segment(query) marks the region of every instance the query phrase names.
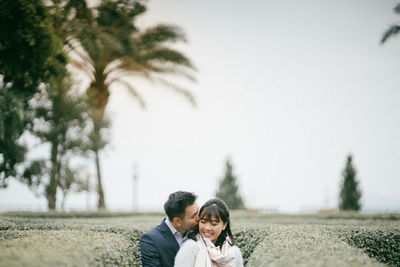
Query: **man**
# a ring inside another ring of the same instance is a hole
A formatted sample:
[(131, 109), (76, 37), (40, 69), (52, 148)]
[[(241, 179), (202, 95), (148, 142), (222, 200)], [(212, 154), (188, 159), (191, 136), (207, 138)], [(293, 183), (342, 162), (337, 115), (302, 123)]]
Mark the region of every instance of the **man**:
[(154, 228), (142, 236), (140, 241), (141, 253), (141, 258), (143, 267), (173, 267), (175, 257), (180, 247), (186, 239), (186, 235), (187, 231), (197, 226), (199, 218), (198, 213), (199, 209), (196, 200), (197, 196), (192, 193), (183, 191), (178, 191), (169, 195), (168, 201), (164, 204), (164, 208), (167, 218), (163, 219), (160, 225)]

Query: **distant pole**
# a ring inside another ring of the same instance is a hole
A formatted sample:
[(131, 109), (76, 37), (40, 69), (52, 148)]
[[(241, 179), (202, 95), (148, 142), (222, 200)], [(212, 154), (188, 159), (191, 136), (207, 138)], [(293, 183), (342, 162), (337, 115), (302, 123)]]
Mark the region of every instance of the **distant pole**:
[(90, 210), (90, 180), (91, 176), (89, 172), (87, 172), (86, 175), (86, 190), (87, 188), (86, 195), (86, 209), (89, 210)]
[(138, 182), (137, 165), (135, 161), (134, 163), (134, 165), (133, 170), (134, 168), (133, 175), (133, 211), (138, 211), (138, 185), (137, 180)]
[(327, 186), (326, 190), (325, 199), (325, 206), (328, 207), (329, 205), (329, 189)]

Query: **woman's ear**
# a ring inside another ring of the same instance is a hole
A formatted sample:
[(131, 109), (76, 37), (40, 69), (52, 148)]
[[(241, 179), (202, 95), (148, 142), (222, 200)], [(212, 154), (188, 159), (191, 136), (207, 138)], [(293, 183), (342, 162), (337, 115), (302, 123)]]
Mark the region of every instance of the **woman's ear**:
[(228, 222), (227, 222), (223, 224), (222, 230), (225, 230), (226, 226), (227, 226)]

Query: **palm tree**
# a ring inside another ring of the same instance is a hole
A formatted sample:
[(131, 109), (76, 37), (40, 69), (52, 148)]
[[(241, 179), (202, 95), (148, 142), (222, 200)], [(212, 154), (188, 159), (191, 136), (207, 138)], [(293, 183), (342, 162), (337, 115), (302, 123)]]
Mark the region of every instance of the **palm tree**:
[[(400, 32), (400, 25), (398, 24), (394, 24), (390, 26), (384, 34), (381, 41), (381, 44), (385, 43), (386, 40), (390, 38), (395, 36), (396, 35)], [(400, 15), (400, 3), (399, 3), (395, 6), (394, 11), (395, 13), (399, 15)]]
[[(135, 87), (123, 79), (132, 76), (141, 76), (149, 80), (156, 80), (181, 93), (194, 105), (195, 101), (193, 96), (189, 91), (170, 82), (163, 77), (167, 74), (178, 74), (191, 81), (195, 80), (191, 74), (195, 69), (192, 63), (184, 54), (169, 45), (187, 41), (183, 32), (178, 26), (162, 24), (156, 25), (140, 31), (135, 24), (137, 17), (146, 11), (146, 6), (139, 1), (131, 0), (105, 0), (97, 7), (91, 10), (87, 7), (84, 0), (69, 0), (65, 8), (75, 9), (75, 20), (69, 20), (70, 29), (64, 26), (66, 45), (75, 56), (71, 61), (74, 65), (87, 74), (91, 81), (87, 93), (89, 97), (93, 113), (94, 120), (98, 121), (104, 118), (104, 114), (110, 95), (110, 86), (116, 82), (124, 86), (138, 101), (141, 107), (145, 108), (145, 102)], [(94, 148), (97, 171), (99, 200), (98, 207), (105, 208), (105, 204), (101, 178), (99, 152), (100, 148)]]

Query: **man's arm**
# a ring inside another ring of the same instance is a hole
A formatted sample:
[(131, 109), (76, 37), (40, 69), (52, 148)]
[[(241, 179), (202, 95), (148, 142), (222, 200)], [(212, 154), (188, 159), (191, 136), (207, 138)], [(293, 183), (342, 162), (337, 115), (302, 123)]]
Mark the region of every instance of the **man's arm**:
[(156, 247), (154, 242), (148, 234), (146, 234), (142, 236), (140, 241), (141, 255), (142, 266), (145, 267), (161, 267), (160, 255), (158, 250)]

